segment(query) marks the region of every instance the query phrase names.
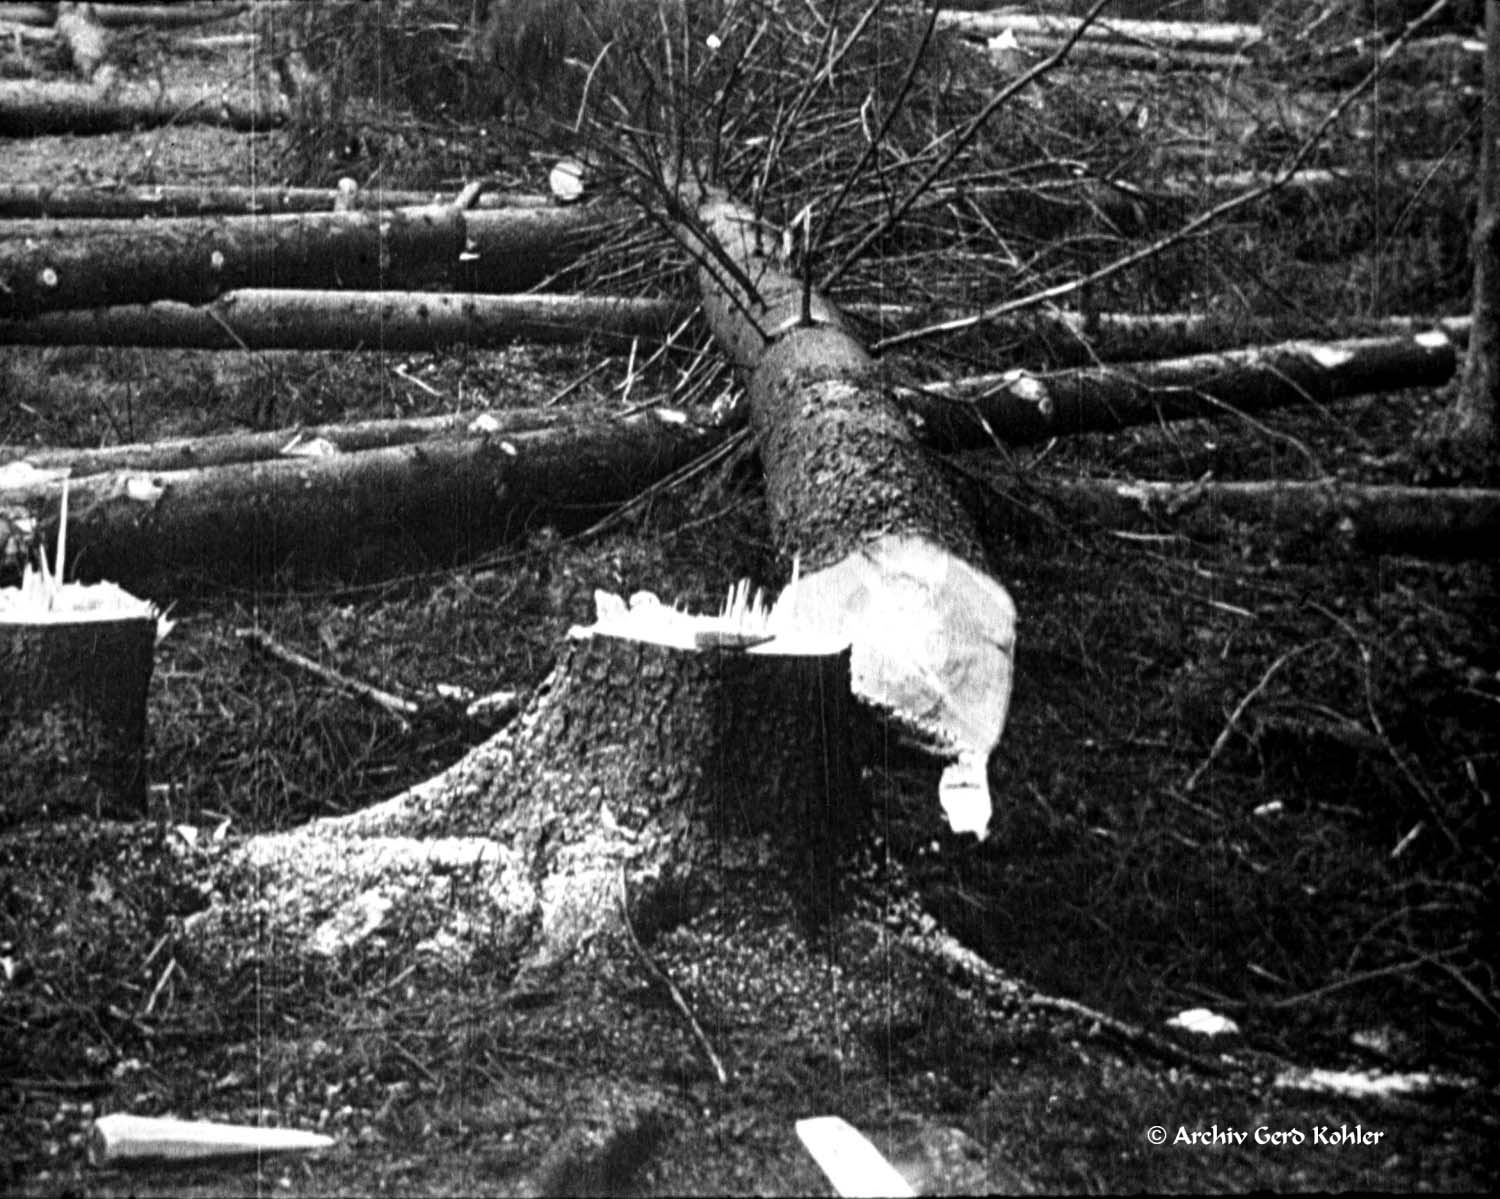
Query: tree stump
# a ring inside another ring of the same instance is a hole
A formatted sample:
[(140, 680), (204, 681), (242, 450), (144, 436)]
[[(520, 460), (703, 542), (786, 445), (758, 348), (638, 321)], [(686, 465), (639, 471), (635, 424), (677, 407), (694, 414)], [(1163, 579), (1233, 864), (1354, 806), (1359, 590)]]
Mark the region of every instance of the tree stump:
[(558, 666), (514, 724), (436, 777), (371, 809), (242, 842), (215, 873), (221, 902), (193, 919), (204, 941), (228, 946), (252, 935), (266, 949), (325, 959), (412, 948), (464, 968), (478, 955), (510, 965), (550, 962), (624, 931), (625, 892), (637, 928), (679, 922), (729, 886), (784, 888), (804, 914), (814, 920), (835, 901), (837, 863), (866, 828), (864, 800), (851, 750), (852, 703), (848, 646), (751, 635), (654, 605), (660, 616), (574, 629)]
[(153, 664), (158, 621), (151, 613), (121, 617), (33, 620), (12, 612), (0, 612), (0, 824), (67, 815), (140, 817), (146, 804), (145, 734), (147, 693)]

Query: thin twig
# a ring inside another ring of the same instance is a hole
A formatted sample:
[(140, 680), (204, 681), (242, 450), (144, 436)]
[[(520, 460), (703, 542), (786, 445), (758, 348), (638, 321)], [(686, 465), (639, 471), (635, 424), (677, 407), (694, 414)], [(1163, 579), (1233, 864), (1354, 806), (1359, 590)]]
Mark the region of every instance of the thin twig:
[(710, 1063), (721, 1086), (728, 1086), (729, 1078), (724, 1066), (680, 990), (661, 966), (654, 961), (638, 939), (629, 916), (628, 887), (625, 870), (622, 865), (619, 872), (620, 905), (623, 924), (633, 949), (641, 961), (656, 979), (667, 991), (674, 1004), (686, 1020), (691, 1031)]
[(395, 717), (406, 732), (410, 729), (410, 719), (419, 716), (423, 710), (421, 705), (342, 674), (322, 665), (282, 644), (263, 630), (256, 628), (243, 628), (236, 631), (239, 638), (247, 644), (270, 657), (312, 675), (333, 687), (358, 698)]
[(1110, 0), (1096, 0), (1073, 32), (1052, 55), (1033, 66), (1002, 89), (953, 138), (948, 148), (928, 170), (924, 176), (878, 224), (866, 232), (833, 270), (822, 279), (821, 288), (825, 291), (833, 286), (862, 255), (900, 221), (911, 207), (939, 178), (975, 138), (992, 115), (1010, 98), (1058, 66)]
[(1254, 1005), (1266, 1009), (1285, 1009), (1323, 998), (1331, 994), (1368, 982), (1387, 977), (1412, 973), (1422, 965), (1440, 965), (1445, 959), (1456, 955), (1457, 950), (1451, 950), (1436, 954), (1425, 955), (1406, 961), (1365, 971), (1299, 994)]
[(1190, 794), (1195, 788), (1203, 774), (1209, 769), (1226, 747), (1246, 709), (1266, 688), (1276, 673), (1291, 659), (1308, 648), (1309, 644), (1293, 647), (1275, 660), (1252, 689), (1243, 696), (1230, 715), (1206, 758), (1194, 771), (1182, 788), (1183, 794)]

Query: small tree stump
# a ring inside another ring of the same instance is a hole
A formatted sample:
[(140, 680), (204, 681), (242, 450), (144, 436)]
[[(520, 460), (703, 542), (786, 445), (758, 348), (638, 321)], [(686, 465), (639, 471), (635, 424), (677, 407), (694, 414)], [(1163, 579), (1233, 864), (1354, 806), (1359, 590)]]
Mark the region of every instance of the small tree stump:
[(152, 614), (102, 619), (29, 621), (9, 615), (0, 616), (0, 824), (65, 815), (140, 817), (146, 804), (145, 738), (147, 693), (154, 660), (157, 622)]

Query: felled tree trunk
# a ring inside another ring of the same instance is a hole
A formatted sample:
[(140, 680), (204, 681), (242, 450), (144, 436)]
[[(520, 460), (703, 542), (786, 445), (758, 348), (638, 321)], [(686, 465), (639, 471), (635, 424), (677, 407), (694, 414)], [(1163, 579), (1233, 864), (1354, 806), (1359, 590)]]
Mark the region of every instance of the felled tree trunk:
[(698, 263), (705, 315), (719, 344), (747, 376), (751, 418), (765, 472), (772, 529), (784, 558), (801, 572), (784, 603), (805, 625), (851, 641), (855, 690), (950, 757), (941, 795), (953, 827), (984, 834), (990, 810), (986, 763), (1003, 730), (1011, 686), (1015, 610), (1004, 588), (990, 575), (975, 527), (910, 429), (881, 373), (832, 306), (781, 271), (762, 251), (753, 216), (723, 197), (708, 194), (679, 226)]
[[(177, 27), (209, 23), (236, 17), (251, 7), (250, 0), (240, 3), (215, 1), (211, 3), (103, 3), (96, 6), (96, 19), (103, 26), (147, 25), (161, 27)], [(62, 5), (54, 3), (0, 3), (0, 21), (37, 24), (52, 24)], [(253, 0), (258, 4), (268, 7), (284, 2), (283, 0)]]
[(361, 421), (264, 432), (241, 432), (193, 438), (180, 438), (88, 450), (66, 449), (39, 449), (16, 445), (0, 445), (0, 466), (24, 461), (41, 470), (66, 470), (72, 479), (118, 471), (157, 473), (278, 459), (317, 457), (336, 451), (344, 453), (412, 444), (445, 435), (502, 436), (569, 427), (577, 422), (576, 413), (531, 408), (494, 410), (417, 418)]
[(416, 286), (430, 273), (457, 262), (466, 238), (462, 213), (448, 207), (380, 214), (343, 213), (257, 218), (232, 218), (153, 222), (82, 238), (0, 238), (0, 317), (20, 318), (51, 310), (90, 308), (165, 300), (204, 303), (234, 289), (264, 286), (374, 288)]
[(182, 124), (211, 124), (249, 131), (272, 128), (285, 122), (287, 116), (284, 104), (265, 96), (186, 88), (159, 90), (140, 84), (116, 84), (111, 86), (65, 81), (6, 81), (0, 81), (0, 137), (30, 137), (66, 133), (87, 135)]
[(588, 209), (520, 209), (467, 212), (446, 205), (375, 212), (343, 212), (248, 217), (184, 218), (129, 224), (117, 221), (47, 222), (0, 228), (0, 316), (25, 317), (41, 312), (168, 300), (203, 303), (231, 290), (256, 287), (368, 289), (412, 289), (443, 285), (493, 291), (521, 290), (568, 265), (601, 236), (605, 226)]
[[(130, 219), (149, 216), (161, 218), (219, 215), (260, 215), (333, 211), (342, 198), (340, 191), (324, 188), (167, 185), (111, 188), (42, 184), (4, 184), (0, 186), (0, 217), (7, 220)], [(376, 188), (361, 194), (365, 207), (384, 209), (443, 205), (446, 197), (415, 191)], [(544, 195), (486, 192), (477, 197), (471, 207), (481, 209), (543, 208), (554, 206), (554, 200)]]
[(43, 313), (28, 319), (0, 320), (0, 344), (136, 346), (187, 349), (262, 349), (423, 351), (456, 344), (488, 349), (522, 340), (552, 343), (594, 342), (628, 349), (634, 338), (661, 338), (692, 313), (690, 308), (664, 300), (537, 294), (509, 295), (251, 288), (230, 293), (201, 308), (173, 301)]
[[(542, 520), (566, 527), (592, 519), (724, 440), (726, 430), (692, 424), (678, 414), (653, 411), (622, 419), (507, 436), (444, 438), (409, 446), (158, 473), (117, 472), (81, 478), (71, 487), (68, 534), (80, 577), (110, 579), (146, 592), (165, 584), (224, 579), (265, 579), (280, 571), (297, 577), (374, 576), (419, 564), (447, 564), (502, 542)], [(0, 485), (0, 544), (25, 548), (34, 537), (54, 539), (62, 488), (56, 479)]]
[(1037, 481), (1038, 491), (1071, 517), (1089, 519), (1112, 527), (1159, 530), (1207, 539), (1220, 538), (1237, 524), (1244, 533), (1263, 531), (1275, 536), (1282, 552), (1318, 557), (1338, 545), (1368, 553), (1404, 555), (1430, 559), (1500, 557), (1500, 491), (1476, 488), (1436, 488), (1350, 484), (1329, 480), (1314, 482), (1273, 481), (1176, 483), (1141, 481), (1074, 480)]
[(1078, 369), (1039, 375), (1021, 371), (972, 378), (903, 393), (902, 398), (917, 419), (924, 439), (947, 449), (986, 446), (997, 440), (1017, 444), (1063, 435), (1105, 431), (1166, 420), (1225, 417), (1302, 403), (1325, 404), (1358, 395), (1444, 385), (1457, 369), (1457, 350), (1445, 334), (1435, 331), (1408, 338), (1360, 339), (1338, 342), (1297, 342), (1155, 362)]
[[(1259, 25), (1242, 23), (1170, 21), (1116, 18), (1107, 14), (1082, 30), (1083, 42), (1109, 42), (1142, 44), (1175, 50), (1230, 54), (1240, 52), (1263, 39)], [(1074, 33), (1083, 22), (1078, 17), (1032, 13), (945, 11), (939, 15), (939, 26), (972, 38), (992, 39), (1010, 30), (1026, 45), (1032, 37), (1061, 42)]]
[[(997, 318), (975, 332), (991, 354), (1001, 349), (1014, 361), (1065, 367), (1100, 362), (1133, 363), (1225, 351), (1286, 340), (1321, 342), (1380, 337), (1414, 336), (1433, 331), (1441, 332), (1459, 347), (1468, 344), (1470, 317), (1399, 316), (1316, 319), (1296, 313), (1268, 316), (1228, 313), (1134, 313), (1055, 310), (1018, 313)], [(846, 311), (886, 334), (942, 320), (961, 318), (964, 312), (887, 303), (851, 305)], [(962, 391), (967, 386), (957, 381), (952, 385)]]

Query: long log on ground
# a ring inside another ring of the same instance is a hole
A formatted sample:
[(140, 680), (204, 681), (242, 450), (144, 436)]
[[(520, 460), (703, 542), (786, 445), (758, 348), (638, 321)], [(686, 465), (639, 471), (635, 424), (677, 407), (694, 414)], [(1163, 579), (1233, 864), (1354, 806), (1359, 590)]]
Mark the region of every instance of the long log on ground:
[[(81, 578), (108, 578), (145, 594), (176, 581), (266, 579), (281, 572), (302, 578), (391, 574), (418, 564), (446, 564), (502, 542), (539, 521), (570, 527), (590, 520), (721, 443), (728, 431), (694, 424), (677, 414), (652, 411), (621, 419), (508, 435), (445, 437), (407, 446), (180, 471), (111, 473), (84, 477), (69, 485), (68, 543)], [(49, 546), (55, 539), (61, 493), (60, 476), (0, 482), (0, 545), (21, 551), (38, 539)]]
[[(946, 207), (958, 200), (977, 205), (1004, 227), (1022, 229), (1036, 237), (1062, 233), (1091, 218), (1106, 222), (1124, 236), (1141, 236), (1184, 223), (1202, 210), (1231, 197), (1264, 188), (1274, 177), (1263, 172), (1235, 172), (1198, 178), (1176, 177), (1149, 184), (1087, 176), (1061, 168), (1055, 173), (1006, 184), (936, 187), (919, 202), (919, 207)], [(1334, 170), (1321, 168), (1303, 170), (1258, 198), (1257, 210), (1274, 210), (1290, 217), (1379, 195), (1395, 209), (1417, 208), (1453, 202), (1454, 193), (1471, 181), (1472, 169), (1468, 163), (1420, 160), (1388, 167)]]
[[(1184, 51), (1202, 51), (1224, 54), (1239, 53), (1264, 39), (1259, 25), (1241, 23), (1168, 21), (1119, 18), (1105, 15), (1084, 28), (1082, 38), (1085, 42), (1106, 41), (1141, 44)], [(997, 38), (1009, 30), (1025, 44), (1035, 37), (1060, 42), (1074, 34), (1082, 23), (1081, 18), (1003, 10), (986, 12), (942, 11), (938, 19), (939, 27), (973, 39)]]
[(113, 81), (108, 85), (67, 81), (0, 81), (0, 137), (30, 137), (67, 133), (88, 135), (183, 124), (212, 124), (244, 131), (266, 130), (285, 123), (288, 108), (279, 97), (245, 94), (207, 87), (179, 87), (162, 90), (142, 84)]
[[(144, 217), (184, 217), (218, 215), (260, 215), (333, 211), (344, 195), (334, 188), (258, 187), (176, 185), (104, 187), (39, 184), (0, 184), (0, 217), (6, 220), (125, 219)], [(453, 196), (406, 189), (385, 189), (377, 187), (355, 193), (358, 207), (377, 209), (420, 207), (450, 203)], [(481, 209), (544, 208), (556, 205), (551, 196), (483, 191), (471, 207)]]
[(747, 378), (751, 418), (766, 476), (772, 530), (783, 556), (803, 571), (782, 602), (806, 624), (851, 642), (856, 692), (957, 759), (944, 774), (941, 798), (953, 827), (984, 834), (991, 811), (986, 763), (1002, 732), (1010, 695), (1015, 611), (1006, 590), (991, 576), (974, 524), (914, 437), (876, 363), (848, 331), (838, 311), (760, 254), (756, 222), (743, 208), (710, 193), (698, 203), (695, 217), (680, 221), (681, 235), (697, 261), (706, 317), (717, 341)]
[(1041, 376), (1020, 370), (902, 393), (924, 439), (945, 448), (988, 445), (998, 440), (1014, 444), (1169, 420), (1212, 418), (1304, 403), (1325, 404), (1358, 395), (1445, 385), (1457, 371), (1457, 349), (1440, 331), (1405, 338), (1365, 339), (1326, 343), (1297, 342), (1148, 363), (1075, 369)]
[[(1009, 314), (985, 325), (983, 337), (991, 351), (1002, 348), (1017, 361), (1046, 362), (1059, 367), (1099, 362), (1139, 362), (1218, 352), (1286, 340), (1313, 341), (1344, 341), (1362, 338), (1412, 336), (1439, 331), (1461, 348), (1467, 344), (1470, 321), (1468, 316), (1317, 317), (1294, 313), (1261, 316), (1241, 313), (1080, 313), (1071, 309)], [(845, 311), (889, 333), (963, 316), (964, 312), (894, 304), (851, 304)]]
[(1291, 55), (1283, 68), (1287, 75), (1297, 80), (1298, 86), (1332, 88), (1352, 86), (1379, 64), (1383, 80), (1453, 87), (1476, 86), (1483, 70), (1484, 43), (1481, 39), (1452, 34), (1444, 34), (1410, 40), (1390, 61), (1380, 62), (1384, 47), (1377, 38), (1374, 45), (1363, 39), (1327, 52)]
[(524, 340), (566, 344), (587, 341), (627, 350), (636, 339), (659, 339), (692, 313), (691, 307), (672, 301), (638, 298), (540, 294), (490, 295), (414, 292), (371, 292), (286, 289), (248, 289), (230, 293), (203, 307), (172, 302), (44, 313), (29, 320), (0, 320), (0, 344), (136, 346), (189, 349), (263, 349), (424, 351), (457, 344), (489, 349)]
[(1037, 491), (1070, 516), (1129, 530), (1167, 531), (1206, 540), (1266, 531), (1275, 535), (1278, 552), (1318, 557), (1342, 544), (1366, 553), (1435, 558), (1500, 558), (1500, 491), (1477, 488), (1432, 488), (1386, 485), (1364, 485), (1333, 481), (1182, 482), (1079, 480), (1037, 481)]
[(41, 312), (168, 300), (202, 304), (235, 289), (271, 287), (296, 288), (401, 289), (442, 286), (495, 291), (522, 290), (567, 266), (608, 232), (601, 214), (578, 208), (522, 208), (469, 213), (446, 205), (371, 212), (339, 212), (264, 216), (181, 218), (125, 223), (113, 220), (19, 223), (0, 228), (0, 318), (31, 316)]
[[(132, 26), (180, 27), (210, 23), (233, 18), (252, 8), (251, 0), (245, 2), (152, 4), (148, 3), (97, 3), (93, 6), (98, 23), (107, 27)], [(34, 25), (51, 25), (55, 23), (60, 5), (51, 3), (0, 3), (0, 21)], [(253, 6), (267, 8), (284, 5), (289, 0), (253, 0)]]
[(0, 468), (20, 461), (42, 470), (67, 471), (72, 479), (118, 471), (157, 473), (285, 458), (312, 457), (405, 445), (445, 436), (502, 436), (570, 427), (578, 422), (578, 414), (554, 409), (525, 408), (478, 411), (418, 418), (360, 421), (259, 432), (248, 431), (193, 438), (178, 438), (92, 449), (41, 448), (0, 444)]
[[(1074, 43), (1067, 51), (1065, 65), (1072, 67), (1103, 67), (1135, 71), (1224, 73), (1253, 66), (1251, 57), (1245, 54), (1215, 50), (1187, 49), (1137, 42), (1085, 38)], [(1046, 35), (1027, 35), (1017, 40), (1027, 55), (1042, 58), (1051, 56), (1068, 44), (1065, 38)], [(1007, 74), (1014, 72), (1016, 51), (1006, 48), (991, 49), (991, 55)]]

